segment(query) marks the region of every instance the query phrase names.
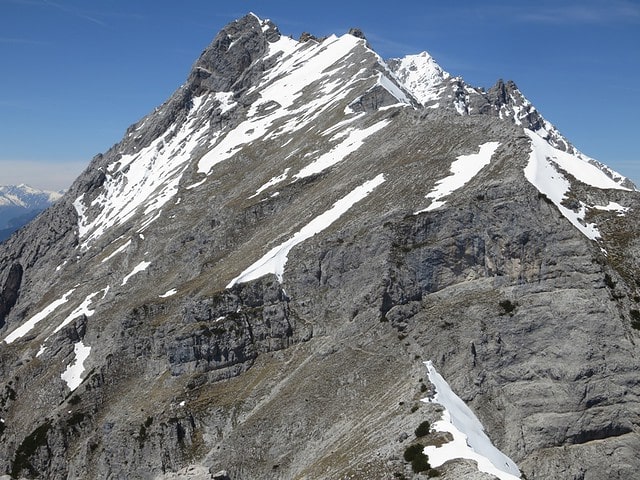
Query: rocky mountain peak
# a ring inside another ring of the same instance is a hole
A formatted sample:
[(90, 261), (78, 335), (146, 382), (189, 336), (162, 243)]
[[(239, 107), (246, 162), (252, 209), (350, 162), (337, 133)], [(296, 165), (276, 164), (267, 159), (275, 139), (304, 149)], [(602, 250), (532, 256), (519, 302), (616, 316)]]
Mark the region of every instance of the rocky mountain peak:
[(442, 93), (443, 82), (451, 76), (442, 69), (430, 55), (426, 51), (415, 55), (408, 55), (402, 58), (391, 59), (387, 61), (389, 67), (403, 85), (407, 87), (421, 104), (426, 105), (438, 100)]
[(491, 87), (489, 91), (492, 97), (495, 97), (497, 105), (503, 105), (514, 102), (514, 95), (519, 96), (521, 95), (515, 83), (511, 79), (506, 82), (502, 79), (498, 79), (495, 85)]
[(554, 141), (555, 145), (564, 150), (572, 148), (564, 139), (559, 138), (560, 134), (554, 131), (556, 129), (546, 121), (520, 91), (514, 82), (510, 80), (506, 82), (500, 78), (494, 86), (487, 91), (487, 97), (491, 105), (500, 117), (510, 118), (518, 125), (522, 125), (526, 128), (535, 132), (544, 130), (549, 140)]
[(241, 78), (247, 69), (257, 58), (261, 58), (268, 49), (268, 44), (278, 41), (281, 36), (276, 26), (269, 20), (262, 20), (253, 14), (248, 14), (224, 27), (216, 36), (212, 42), (202, 53), (195, 63), (189, 76), (188, 83), (194, 87), (194, 95), (198, 96), (205, 91), (216, 91), (223, 92), (240, 90), (243, 85)]
[(6, 206), (10, 205), (28, 208), (44, 208), (62, 197), (63, 192), (50, 191), (38, 189), (25, 184), (18, 185), (8, 185), (0, 186), (0, 206)]

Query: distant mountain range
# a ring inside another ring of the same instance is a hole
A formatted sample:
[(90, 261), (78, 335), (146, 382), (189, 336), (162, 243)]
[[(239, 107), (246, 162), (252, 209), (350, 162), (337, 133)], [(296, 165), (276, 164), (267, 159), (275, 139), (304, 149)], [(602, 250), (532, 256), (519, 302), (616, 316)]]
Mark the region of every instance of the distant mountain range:
[(54, 192), (41, 190), (22, 184), (16, 185), (0, 186), (0, 242), (5, 240), (15, 231), (25, 225), (34, 218), (41, 212), (62, 196), (63, 192)]

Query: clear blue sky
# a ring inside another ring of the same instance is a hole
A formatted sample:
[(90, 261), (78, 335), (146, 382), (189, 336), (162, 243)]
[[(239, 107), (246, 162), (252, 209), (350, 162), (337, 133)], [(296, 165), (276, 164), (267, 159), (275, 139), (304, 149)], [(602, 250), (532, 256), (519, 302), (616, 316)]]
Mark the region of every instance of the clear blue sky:
[(27, 183), (43, 188), (65, 188), (96, 154), (105, 151), (122, 137), (126, 128), (162, 103), (185, 80), (191, 65), (223, 25), (251, 11), (278, 24), (282, 33), (297, 38), (303, 30), (319, 35), (343, 34), (352, 26), (362, 28), (374, 49), (384, 58), (428, 51), (444, 69), (475, 86), (491, 87), (498, 78), (514, 80), (522, 91), (551, 122), (583, 152), (611, 166), (640, 185), (640, 0), (541, 0), (534, 2), (503, 0), (440, 2), (422, 0), (386, 2), (327, 0), (312, 2), (299, 1), (125, 0), (0, 0), (0, 184)]

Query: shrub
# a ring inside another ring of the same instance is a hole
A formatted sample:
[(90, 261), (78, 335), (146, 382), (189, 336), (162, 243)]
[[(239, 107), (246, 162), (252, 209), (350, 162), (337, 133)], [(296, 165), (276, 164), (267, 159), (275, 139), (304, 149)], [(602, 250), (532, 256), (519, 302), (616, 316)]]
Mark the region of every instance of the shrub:
[(504, 314), (507, 314), (512, 315), (515, 310), (517, 306), (517, 304), (507, 299), (500, 302), (499, 303), (500, 307), (504, 310)]
[(428, 421), (424, 421), (416, 428), (415, 433), (416, 437), (421, 437), (429, 434), (430, 432), (430, 424)]
[(410, 462), (417, 456), (423, 452), (424, 447), (421, 443), (417, 443), (409, 446), (405, 449), (404, 456), (405, 461)]
[(631, 326), (635, 329), (640, 330), (640, 311), (636, 309), (632, 309), (631, 311), (630, 309), (631, 322)]
[(413, 472), (418, 473), (430, 470), (431, 468), (429, 463), (428, 458), (424, 453), (421, 453), (415, 457), (411, 462)]
[(418, 473), (427, 471), (431, 469), (430, 465), (428, 461), (428, 456), (423, 453), (424, 447), (421, 443), (416, 443), (409, 446), (405, 449), (404, 456), (405, 461), (410, 462), (413, 472)]

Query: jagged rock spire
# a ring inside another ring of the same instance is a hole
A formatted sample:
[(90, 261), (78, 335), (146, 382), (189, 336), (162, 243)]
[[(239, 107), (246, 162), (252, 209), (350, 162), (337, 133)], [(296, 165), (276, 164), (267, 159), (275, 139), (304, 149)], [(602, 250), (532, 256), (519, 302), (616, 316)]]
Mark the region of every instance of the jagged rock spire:
[(197, 97), (202, 91), (234, 91), (243, 87), (241, 79), (247, 68), (257, 59), (263, 57), (269, 43), (277, 41), (281, 36), (277, 27), (270, 20), (262, 20), (253, 14), (248, 14), (224, 27), (216, 36), (212, 42), (202, 53), (195, 63), (189, 76), (188, 81)]

